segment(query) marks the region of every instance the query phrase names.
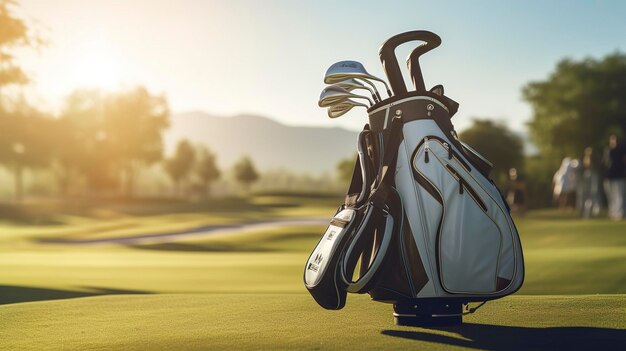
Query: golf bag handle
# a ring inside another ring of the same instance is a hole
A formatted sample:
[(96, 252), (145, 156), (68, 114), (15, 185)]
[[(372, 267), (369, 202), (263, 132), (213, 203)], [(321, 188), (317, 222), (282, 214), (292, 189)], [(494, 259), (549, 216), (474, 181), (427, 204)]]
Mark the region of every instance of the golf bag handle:
[(433, 32), (419, 30), (399, 34), (388, 39), (380, 48), (379, 54), (382, 65), (391, 86), (394, 95), (400, 95), (408, 93), (406, 87), (396, 56), (395, 50), (398, 46), (407, 42), (419, 40), (425, 42), (411, 52), (409, 59), (409, 67), (411, 75), (416, 91), (426, 91), (421, 70), (418, 59), (423, 54), (437, 47), (441, 44), (441, 38)]

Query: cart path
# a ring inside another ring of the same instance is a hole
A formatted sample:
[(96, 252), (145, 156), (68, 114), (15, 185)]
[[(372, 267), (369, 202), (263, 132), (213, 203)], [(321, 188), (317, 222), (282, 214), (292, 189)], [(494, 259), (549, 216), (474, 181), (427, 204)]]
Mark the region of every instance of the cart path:
[(330, 219), (326, 218), (301, 218), (299, 219), (282, 219), (263, 221), (254, 221), (235, 224), (203, 226), (181, 231), (145, 234), (128, 237), (103, 238), (91, 239), (70, 239), (48, 238), (41, 238), (37, 239), (38, 242), (46, 244), (64, 244), (87, 245), (128, 244), (154, 244), (171, 242), (195, 238), (199, 238), (221, 234), (242, 233), (263, 230), (274, 230), (292, 226), (317, 226), (328, 225)]

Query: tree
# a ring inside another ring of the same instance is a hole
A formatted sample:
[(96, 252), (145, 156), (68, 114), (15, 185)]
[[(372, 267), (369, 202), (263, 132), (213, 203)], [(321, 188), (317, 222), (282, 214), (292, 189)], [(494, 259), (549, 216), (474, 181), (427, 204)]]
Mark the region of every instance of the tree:
[(181, 196), (182, 190), (181, 186), (183, 181), (189, 177), (194, 164), (195, 156), (195, 151), (189, 140), (181, 140), (177, 145), (175, 153), (173, 157), (164, 161), (164, 168), (174, 183), (175, 189), (175, 193)]
[(123, 176), (123, 187), (125, 196), (132, 196), (134, 185), (134, 175), (137, 166), (141, 164), (151, 164), (161, 160), (163, 151), (161, 132), (168, 126), (169, 108), (166, 99), (162, 96), (151, 95), (144, 87), (136, 87), (135, 89), (111, 95), (107, 100), (104, 123), (104, 130), (111, 147), (109, 151), (116, 161)]
[(244, 156), (236, 163), (234, 167), (235, 175), (236, 180), (241, 183), (245, 190), (249, 190), (251, 184), (259, 179), (259, 175), (256, 170), (252, 162), (248, 156)]
[(460, 133), (459, 138), (477, 151), (488, 160), (493, 163), (494, 167), (491, 174), (495, 181), (503, 184), (510, 168), (516, 168), (521, 169), (523, 166), (523, 143), (521, 138), (510, 131), (504, 124), (485, 119), (474, 119), (471, 127)]
[[(29, 167), (39, 165), (43, 162), (44, 154), (39, 154), (38, 146), (43, 142), (35, 139), (34, 135), (38, 133), (37, 127), (42, 127), (39, 122), (46, 123), (40, 118), (42, 114), (27, 106), (22, 99), (18, 99), (14, 106), (6, 106), (5, 97), (0, 94), (0, 129), (3, 133), (0, 143), (0, 162), (10, 165), (13, 169), (15, 177), (15, 196), (18, 202), (22, 197), (22, 173), (23, 167)], [(22, 85), (28, 83), (28, 77), (15, 61), (11, 50), (21, 47), (34, 46), (42, 42), (37, 36), (31, 34), (25, 22), (13, 14), (11, 7), (16, 2), (9, 0), (0, 0), (0, 93), (4, 86), (15, 85)], [(32, 123), (32, 129), (28, 123)]]
[(546, 80), (528, 83), (523, 89), (523, 96), (533, 107), (533, 116), (529, 124), (531, 136), (543, 155), (549, 157), (555, 168), (564, 156), (578, 156), (588, 146), (603, 147), (610, 130), (626, 131), (626, 55), (617, 52), (600, 59), (589, 58), (579, 61), (565, 59), (559, 62), (554, 70)]
[(27, 168), (40, 168), (48, 165), (52, 158), (52, 149), (54, 145), (48, 133), (54, 133), (54, 120), (28, 105), (24, 100), (20, 99), (10, 107), (0, 107), (0, 129), (3, 133), (0, 143), (0, 162), (10, 167), (14, 175), (15, 201), (20, 202), (23, 195), (23, 171)]
[(11, 0), (0, 0), (0, 88), (7, 85), (16, 84), (20, 85), (28, 82), (28, 78), (24, 71), (15, 63), (14, 56), (8, 51), (17, 47), (31, 46), (41, 44), (41, 40), (36, 36), (31, 34), (24, 20), (17, 17), (11, 12), (11, 6), (16, 3)]
[(197, 150), (196, 165), (195, 170), (198, 177), (200, 179), (205, 196), (210, 196), (210, 186), (213, 181), (217, 180), (220, 176), (220, 171), (217, 166), (216, 161), (216, 157), (209, 149), (204, 146), (200, 146)]
[(133, 89), (116, 93), (110, 93), (96, 89), (78, 89), (67, 97), (64, 109), (59, 120), (63, 137), (57, 151), (57, 174), (62, 190), (79, 174), (85, 176), (91, 190), (111, 190), (122, 186), (122, 192), (127, 196), (132, 196), (134, 185), (134, 174), (138, 166), (153, 163), (161, 159), (163, 150), (161, 133), (168, 123), (169, 109), (164, 97), (151, 95), (145, 88), (139, 87)]
[(66, 195), (71, 187), (82, 178), (86, 179), (90, 191), (105, 191), (109, 192), (117, 188), (119, 184), (117, 177), (114, 158), (108, 151), (111, 145), (104, 128), (106, 94), (102, 91), (97, 89), (78, 89), (65, 98), (65, 103), (62, 111), (57, 121), (57, 140), (55, 150), (55, 164), (54, 171), (62, 194)]

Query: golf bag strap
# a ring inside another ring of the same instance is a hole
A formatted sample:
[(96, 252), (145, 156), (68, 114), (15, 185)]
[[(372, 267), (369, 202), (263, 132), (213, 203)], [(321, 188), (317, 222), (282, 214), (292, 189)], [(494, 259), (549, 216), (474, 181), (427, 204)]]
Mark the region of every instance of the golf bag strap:
[(381, 170), (379, 174), (370, 198), (371, 201), (378, 206), (382, 206), (388, 197), (390, 189), (394, 183), (395, 172), (398, 149), (403, 138), (402, 131), (403, 122), (401, 118), (395, 117), (392, 122), (389, 132), (386, 137), (387, 141), (385, 144), (385, 148)]
[(363, 184), (362, 177), (362, 171), (359, 156), (357, 155), (350, 184), (344, 202), (347, 207), (355, 207), (358, 198), (362, 189)]
[(367, 123), (358, 137), (358, 152), (353, 169), (353, 172), (351, 180), (345, 199), (344, 204), (348, 207), (356, 207), (361, 204), (366, 199), (369, 194), (369, 190), (372, 182), (371, 177), (371, 171), (368, 167), (371, 161), (369, 156), (370, 150), (368, 150), (372, 147), (370, 138), (371, 134), (369, 125)]
[[(387, 254), (395, 236), (402, 231), (403, 221), (403, 211), (400, 197), (396, 190), (391, 187), (385, 203), (385, 208), (379, 207), (372, 202), (368, 204), (362, 225), (358, 227), (350, 242), (345, 250), (341, 272), (342, 281), (347, 287), (347, 291), (351, 293), (365, 293), (371, 290), (377, 282), (382, 270), (380, 270), (387, 258)], [(358, 279), (353, 282), (352, 278), (360, 257), (361, 267)]]

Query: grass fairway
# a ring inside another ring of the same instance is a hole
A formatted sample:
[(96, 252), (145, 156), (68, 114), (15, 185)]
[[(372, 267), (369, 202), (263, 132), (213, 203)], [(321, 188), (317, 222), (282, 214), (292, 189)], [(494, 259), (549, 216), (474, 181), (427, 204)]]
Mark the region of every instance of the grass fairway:
[(0, 345), (9, 350), (35, 349), (40, 350), (212, 350), (241, 349), (245, 350), (274, 349), (317, 350), (357, 349), (378, 350), (403, 349), (439, 350), (450, 349), (563, 349), (615, 349), (626, 342), (625, 315), (626, 297), (613, 295), (599, 296), (515, 296), (489, 303), (475, 314), (465, 317), (465, 324), (457, 327), (433, 328), (398, 327), (393, 325), (390, 305), (369, 302), (365, 296), (351, 296), (347, 307), (340, 311), (325, 311), (318, 307), (307, 294), (179, 294), (173, 295), (95, 297), (3, 306), (0, 324)]
[(626, 343), (626, 221), (582, 220), (554, 211), (537, 211), (516, 220), (525, 252), (526, 276), (523, 288), (513, 296), (488, 303), (473, 315), (465, 316), (465, 324), (459, 327), (432, 329), (395, 327), (389, 305), (371, 302), (366, 296), (350, 295), (347, 307), (341, 311), (327, 311), (317, 306), (302, 285), (302, 271), (305, 260), (325, 228), (318, 226), (295, 226), (156, 243), (84, 245), (45, 243), (42, 239), (99, 239), (132, 237), (172, 230), (177, 231), (211, 225), (272, 218), (331, 217), (339, 198), (265, 196), (247, 200), (227, 199), (204, 205), (166, 204), (110, 206), (106, 209), (95, 209), (88, 206), (57, 213), (40, 208), (36, 215), (48, 218), (49, 225), (34, 225), (27, 220), (22, 223), (0, 222), (0, 350), (59, 349), (67, 350), (116, 349), (124, 350), (287, 349), (445, 349), (453, 347), (487, 349), (617, 349)]

